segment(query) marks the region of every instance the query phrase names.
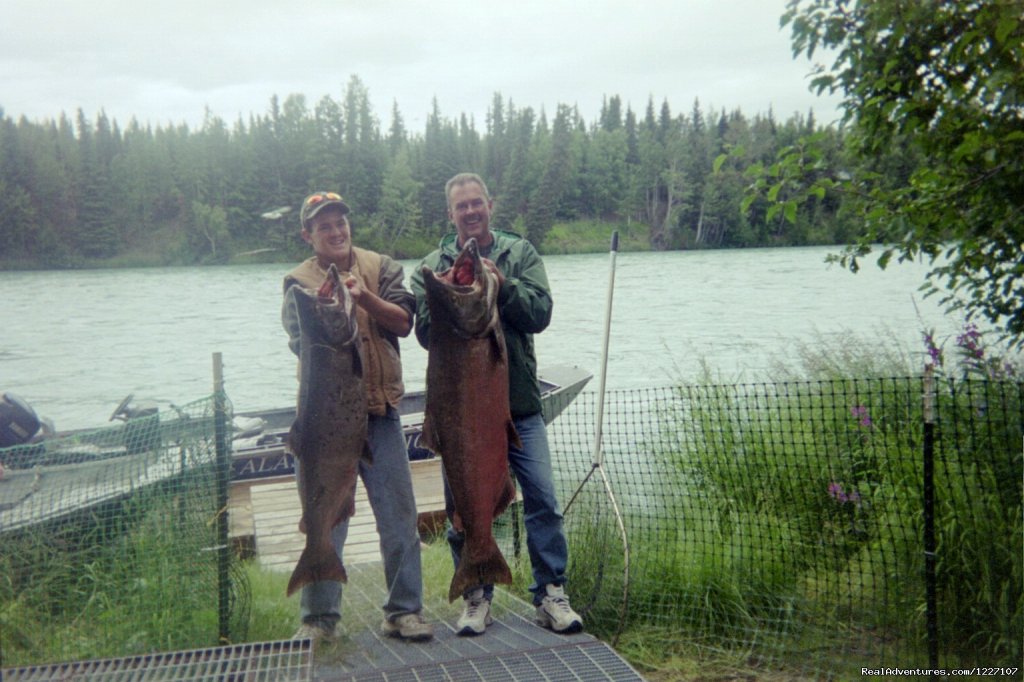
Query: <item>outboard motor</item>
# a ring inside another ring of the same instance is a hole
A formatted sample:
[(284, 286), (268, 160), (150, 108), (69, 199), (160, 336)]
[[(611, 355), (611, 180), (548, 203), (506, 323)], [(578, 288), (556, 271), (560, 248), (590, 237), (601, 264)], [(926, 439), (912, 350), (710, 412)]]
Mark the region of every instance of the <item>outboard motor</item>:
[(36, 434), (40, 427), (40, 421), (32, 407), (16, 395), (11, 393), (3, 393), (0, 397), (0, 449), (26, 443)]
[(158, 407), (156, 403), (152, 401), (134, 401), (134, 394), (128, 394), (121, 402), (111, 415), (108, 421), (120, 420), (125, 421), (154, 415), (158, 413)]
[(150, 401), (143, 401), (133, 402), (134, 394), (129, 394), (118, 406), (111, 415), (109, 421), (120, 420), (125, 422), (124, 437), (124, 444), (128, 454), (134, 454), (158, 447), (160, 443), (160, 424), (157, 403)]

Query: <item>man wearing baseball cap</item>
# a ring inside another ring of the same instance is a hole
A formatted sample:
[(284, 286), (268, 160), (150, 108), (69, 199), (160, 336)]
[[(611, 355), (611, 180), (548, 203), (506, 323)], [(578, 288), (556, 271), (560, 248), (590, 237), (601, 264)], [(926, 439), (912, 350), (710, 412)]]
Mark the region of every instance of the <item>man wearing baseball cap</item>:
[[(359, 469), (377, 525), (388, 593), (381, 630), (386, 635), (420, 642), (433, 638), (433, 627), (423, 620), (421, 561), (416, 509), (407, 452), (397, 407), (404, 393), (398, 338), (408, 336), (412, 328), (415, 299), (405, 287), (402, 265), (387, 256), (353, 246), (349, 206), (337, 192), (314, 192), (303, 201), (300, 214), (302, 239), (311, 245), (314, 254), (284, 277), (284, 291), (297, 284), (308, 289), (318, 289), (325, 280), (329, 266), (335, 265), (355, 301), (358, 326), (361, 338), (368, 411), (368, 437), (373, 463), (360, 462)], [(333, 640), (340, 616), (341, 582), (320, 580), (302, 588), (300, 610), (301, 625), (294, 638), (318, 641)], [(282, 320), (292, 351), (299, 355), (300, 331), (293, 305), (282, 309)], [(334, 528), (331, 539), (340, 559), (348, 529), (347, 520)]]

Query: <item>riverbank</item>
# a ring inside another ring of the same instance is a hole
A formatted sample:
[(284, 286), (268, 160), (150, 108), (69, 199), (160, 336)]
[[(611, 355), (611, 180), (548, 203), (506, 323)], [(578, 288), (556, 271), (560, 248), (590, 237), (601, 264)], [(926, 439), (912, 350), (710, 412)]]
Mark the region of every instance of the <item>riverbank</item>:
[[(308, 256), (308, 248), (298, 237), (284, 245), (239, 244), (232, 248), (222, 247), (218, 252), (198, 259), (185, 244), (186, 236), (175, 226), (169, 225), (156, 232), (147, 241), (111, 258), (90, 258), (79, 255), (56, 256), (48, 259), (12, 260), (0, 257), (0, 271), (99, 269), (115, 269), (204, 265), (235, 265), (269, 263), (292, 263)], [(627, 223), (616, 221), (582, 220), (555, 224), (538, 249), (542, 255), (602, 253), (609, 251), (611, 233), (617, 230), (620, 236), (619, 250), (623, 252), (651, 251), (647, 226), (637, 222)], [(397, 259), (418, 259), (435, 248), (439, 240), (436, 235), (412, 234), (393, 241), (373, 231), (360, 231), (356, 225), (355, 240), (360, 246), (393, 256)]]

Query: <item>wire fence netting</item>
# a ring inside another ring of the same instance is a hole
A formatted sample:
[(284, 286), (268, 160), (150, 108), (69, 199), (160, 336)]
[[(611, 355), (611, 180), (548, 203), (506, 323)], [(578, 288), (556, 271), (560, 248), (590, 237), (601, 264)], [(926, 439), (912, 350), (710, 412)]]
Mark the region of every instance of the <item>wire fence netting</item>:
[(218, 424), (231, 419), (226, 399), (216, 396), (98, 430), (68, 434), (0, 450), (4, 473), (0, 485), (0, 666), (110, 657), (213, 645), (244, 637), (250, 603), (245, 575), (225, 541), (223, 514), (229, 476), (227, 438), (218, 449)]
[[(862, 667), (929, 667), (931, 644), (941, 665), (1019, 666), (1024, 638), (1022, 486), (1024, 479), (1023, 383), (941, 380), (935, 390), (934, 448), (926, 448), (922, 378), (682, 387), (610, 392), (606, 396), (600, 476), (594, 475), (594, 428), (596, 393), (582, 393), (550, 427), (549, 435), (570, 548), (569, 589), (575, 607), (586, 615), (588, 630), (614, 640), (639, 628), (648, 633), (662, 629), (677, 651), (698, 656), (737, 655), (750, 665), (781, 668), (831, 678), (858, 677)], [(924, 529), (932, 523), (935, 548), (926, 546)], [(926, 471), (934, 500), (925, 504)]]
[[(934, 420), (925, 420), (921, 377), (756, 384), (684, 386), (609, 392), (605, 399), (602, 450), (594, 455), (596, 393), (545, 406), (559, 415), (548, 431), (570, 550), (569, 593), (591, 632), (615, 643), (638, 632), (667, 654), (701, 659), (727, 656), (768, 672), (834, 679), (859, 678), (861, 669), (1020, 665), (1024, 635), (1024, 508), (1024, 387), (1022, 383), (940, 379), (934, 389)], [(216, 397), (101, 430), (0, 450), (6, 474), (0, 482), (0, 666), (127, 656), (245, 641), (251, 599), (243, 568), (225, 538), (224, 517), (229, 471)], [(499, 520), (497, 532), (521, 582), (530, 581), (521, 515), (515, 508)]]

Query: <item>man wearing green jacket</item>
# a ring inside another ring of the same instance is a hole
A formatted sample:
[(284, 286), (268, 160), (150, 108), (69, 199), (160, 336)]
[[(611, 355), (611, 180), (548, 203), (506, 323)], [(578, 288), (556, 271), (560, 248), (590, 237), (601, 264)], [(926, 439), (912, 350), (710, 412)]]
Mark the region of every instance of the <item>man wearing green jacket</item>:
[[(530, 242), (513, 233), (489, 229), (493, 202), (482, 179), (474, 173), (460, 173), (446, 183), (448, 214), (456, 230), (442, 239), (439, 248), (426, 256), (412, 274), (411, 288), (416, 297), (415, 333), (420, 344), (428, 350), (430, 320), (421, 270), (424, 264), (436, 272), (450, 268), (462, 247), (471, 238), (475, 238), (485, 263), (497, 276), (499, 283), (498, 307), (508, 353), (511, 414), (523, 448), (509, 445), (509, 462), (522, 491), (527, 541), (534, 581), (531, 587), (538, 623), (561, 633), (579, 632), (583, 627), (581, 617), (571, 608), (564, 589), (568, 550), (553, 480), (551, 458), (541, 407), (533, 335), (541, 332), (550, 324), (553, 302), (543, 262)], [(494, 585), (480, 585), (464, 594), (464, 608), (457, 624), (458, 635), (480, 635), (491, 622), (490, 611)], [(448, 538), (454, 561), (458, 563), (465, 537), (449, 525)], [(454, 505), (445, 479), (446, 512), (451, 520)]]

